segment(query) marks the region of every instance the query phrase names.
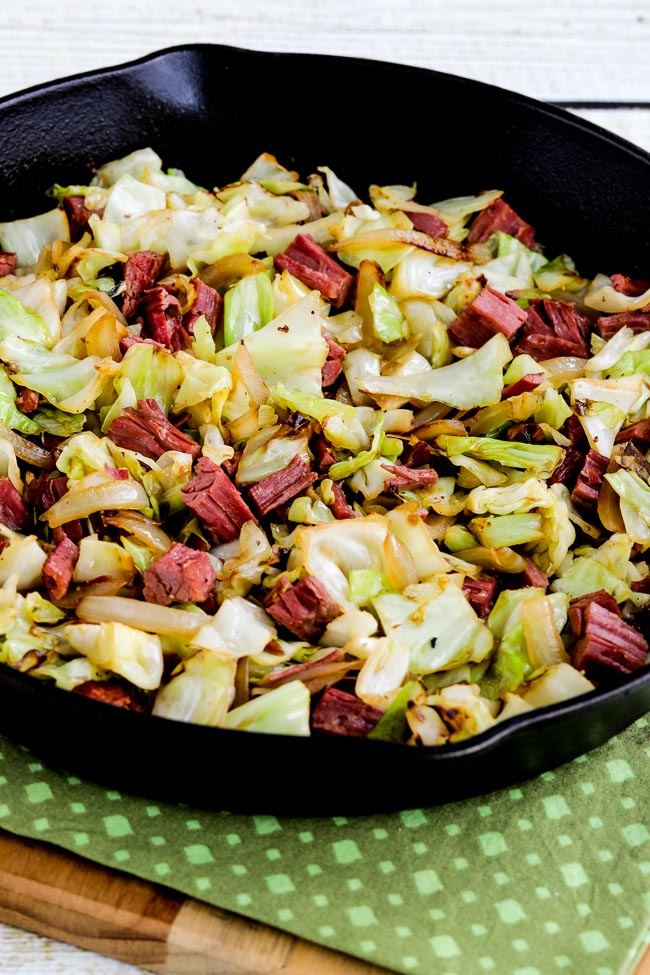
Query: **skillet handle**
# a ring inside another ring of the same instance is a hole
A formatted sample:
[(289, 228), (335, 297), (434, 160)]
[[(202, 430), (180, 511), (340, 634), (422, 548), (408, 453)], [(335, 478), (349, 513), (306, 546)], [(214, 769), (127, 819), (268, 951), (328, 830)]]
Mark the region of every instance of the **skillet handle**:
[(46, 844), (23, 839), (0, 830), (0, 920), (164, 975), (314, 975), (390, 975), (389, 972), (243, 917), (217, 909), (173, 891), (101, 866)]

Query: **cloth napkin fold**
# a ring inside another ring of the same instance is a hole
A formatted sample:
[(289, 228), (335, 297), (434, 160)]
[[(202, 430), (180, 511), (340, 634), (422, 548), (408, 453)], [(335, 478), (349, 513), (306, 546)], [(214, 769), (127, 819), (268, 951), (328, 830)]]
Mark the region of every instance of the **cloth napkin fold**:
[[(647, 716), (590, 754), (517, 787), (442, 806), (360, 818), (297, 819), (238, 815), (158, 802), (109, 790), (43, 766), (30, 752), (0, 737), (0, 826), (19, 835), (43, 839), (99, 863), (112, 866), (407, 975), (552, 975), (566, 971), (578, 975), (630, 975), (647, 944), (650, 913), (650, 854), (648, 804), (650, 796), (650, 721)], [(408, 792), (408, 783), (377, 781), (378, 788)], [(205, 774), (219, 775), (218, 760)]]

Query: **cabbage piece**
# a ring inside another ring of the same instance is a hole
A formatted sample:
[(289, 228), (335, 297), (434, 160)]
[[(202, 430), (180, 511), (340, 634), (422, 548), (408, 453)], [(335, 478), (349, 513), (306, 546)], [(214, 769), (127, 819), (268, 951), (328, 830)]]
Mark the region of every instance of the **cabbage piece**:
[(5, 289), (0, 289), (0, 340), (4, 340), (10, 336), (16, 336), (20, 339), (50, 348), (59, 337), (52, 335), (46, 324), (40, 316), (23, 305), (19, 299)]
[(472, 270), (470, 264), (434, 254), (424, 250), (414, 249), (400, 260), (394, 270), (390, 286), (390, 294), (396, 298), (412, 298), (439, 299), (445, 296), (461, 276)]
[(213, 618), (200, 629), (191, 639), (191, 646), (215, 652), (221, 656), (234, 659), (244, 656), (261, 654), (268, 643), (276, 638), (277, 632), (272, 620), (262, 609), (242, 597), (234, 596), (225, 600)]
[(541, 515), (532, 513), (525, 513), (483, 518), (474, 518), (470, 521), (469, 526), (481, 545), (491, 548), (524, 544), (532, 542), (537, 542), (544, 538), (544, 534)]
[(226, 292), (224, 302), (224, 343), (229, 346), (266, 325), (275, 317), (275, 298), (272, 284), (267, 272), (261, 272), (243, 278)]
[(57, 208), (42, 214), (10, 222), (0, 223), (0, 246), (2, 250), (16, 253), (18, 266), (32, 265), (37, 263), (42, 248), (56, 240), (69, 241), (70, 235), (67, 217), (62, 209)]
[[(639, 296), (628, 296), (614, 289), (608, 276), (598, 273), (591, 283), (583, 300), (585, 305), (602, 313), (613, 314), (641, 310), (650, 304), (650, 289)], [(0, 240), (2, 239), (0, 231)]]
[(436, 443), (450, 457), (466, 454), (470, 454), (478, 459), (524, 470), (530, 471), (541, 478), (548, 478), (563, 458), (565, 450), (554, 445), (519, 443), (515, 441), (504, 441), (488, 438), (444, 435), (437, 438)]
[(481, 697), (479, 686), (459, 683), (442, 688), (437, 693), (426, 698), (427, 703), (437, 709), (448, 727), (453, 730), (449, 738), (450, 742), (461, 741), (487, 730), (494, 725), (498, 706), (493, 702)]
[(135, 568), (132, 558), (122, 546), (113, 542), (100, 540), (97, 536), (86, 536), (79, 541), (79, 556), (74, 569), (73, 579), (75, 583), (85, 583), (104, 577), (121, 581), (125, 584), (132, 582), (135, 575)]
[(129, 348), (114, 379), (114, 385), (117, 392), (124, 389), (119, 383), (128, 380), (135, 394), (136, 400), (153, 398), (164, 412), (168, 413), (171, 405), (184, 378), (183, 367), (168, 351), (144, 344), (136, 344)]
[(374, 597), (385, 591), (390, 591), (392, 587), (388, 578), (375, 570), (367, 569), (352, 569), (349, 574), (349, 591), (350, 599), (360, 607), (368, 605)]
[(639, 408), (640, 403), (649, 397), (649, 389), (641, 376), (637, 375), (613, 380), (575, 379), (570, 382), (572, 404), (583, 426), (591, 447), (602, 455), (610, 457), (616, 437), (628, 414)]
[(597, 549), (578, 549), (575, 559), (558, 567), (558, 577), (550, 584), (554, 592), (566, 593), (571, 599), (603, 589), (609, 593), (620, 603), (630, 600), (637, 601), (627, 581), (633, 540), (626, 534), (615, 533)]
[(100, 438), (90, 431), (86, 431), (72, 436), (66, 442), (58, 455), (56, 463), (57, 468), (71, 480), (77, 480), (92, 472), (103, 471), (116, 468), (110, 449), (110, 443), (108, 438)]
[(159, 716), (175, 720), (210, 726), (223, 726), (227, 712), (234, 698), (234, 683), (236, 671), (236, 660), (221, 658), (207, 649), (195, 654), (183, 663), (181, 672), (173, 674), (171, 678), (157, 693), (152, 713)]
[(550, 668), (541, 676), (532, 682), (522, 695), (524, 701), (536, 708), (561, 702), (591, 691), (595, 689), (594, 684), (569, 663), (563, 662)]
[(35, 589), (41, 584), (41, 572), (46, 556), (35, 535), (25, 536), (14, 532), (4, 526), (0, 526), (0, 535), (9, 542), (0, 553), (0, 585), (4, 586), (11, 577), (15, 575), (15, 588), (20, 589)]
[(563, 291), (578, 292), (588, 284), (588, 280), (580, 276), (572, 259), (567, 254), (561, 254), (556, 258), (539, 266), (534, 272), (534, 279), (536, 287), (546, 292)]
[(394, 508), (387, 513), (386, 519), (392, 532), (405, 546), (413, 559), (418, 576), (418, 580), (422, 581), (437, 573), (445, 573), (449, 571), (448, 565), (418, 512), (419, 506), (418, 502), (408, 502)]
[(356, 455), (346, 460), (336, 462), (328, 468), (328, 478), (335, 481), (349, 477), (370, 463), (378, 459), (384, 443), (384, 435), (382, 430), (383, 422), (383, 417), (379, 417), (373, 435), (372, 441), (368, 450), (359, 451)]
[(41, 426), (30, 417), (19, 411), (15, 405), (16, 395), (16, 390), (7, 373), (6, 369), (0, 366), (0, 422), (6, 427), (19, 431), (24, 434), (31, 435), (41, 433)]
[(121, 176), (127, 174), (137, 180), (145, 180), (150, 172), (161, 172), (163, 163), (159, 155), (150, 147), (144, 147), (117, 159), (106, 162), (96, 172), (92, 182), (99, 186), (109, 187), (115, 184)]
[(371, 569), (387, 577), (394, 588), (401, 589), (405, 583), (403, 575), (414, 582), (417, 578), (412, 558), (405, 548), (390, 531), (387, 521), (378, 515), (363, 517), (297, 528), (294, 534), (294, 546), (289, 558), (288, 569), (303, 567), (306, 573), (315, 577), (323, 584), (333, 599), (345, 610), (353, 610), (357, 607), (350, 597), (349, 574), (354, 569)]
[(29, 417), (38, 427), (39, 431), (62, 437), (69, 437), (74, 434), (82, 431), (86, 421), (85, 414), (72, 414), (66, 413), (48, 404), (41, 404), (36, 412)]
[(219, 403), (232, 387), (232, 377), (227, 368), (198, 359), (193, 355), (183, 352), (177, 352), (175, 358), (183, 370), (183, 380), (174, 400), (173, 412), (178, 413), (216, 397)]
[(0, 358), (11, 364), (16, 371), (13, 378), (16, 383), (41, 393), (52, 405), (66, 412), (78, 414), (90, 408), (105, 387), (116, 364), (111, 359), (102, 359), (94, 355), (82, 360), (60, 353), (55, 353), (23, 341), (11, 335), (0, 342)]
[(399, 690), (409, 671), (410, 663), (410, 652), (408, 646), (387, 638), (374, 639), (374, 645), (358, 674), (355, 686), (356, 695), (367, 704), (384, 710)]
[[(36, 334), (44, 325), (48, 336), (43, 343), (49, 347), (60, 339), (62, 330), (62, 318), (66, 308), (68, 296), (67, 282), (63, 280), (52, 280), (46, 276), (37, 276), (27, 275), (5, 277), (3, 281), (4, 288), (14, 298), (18, 300), (25, 310), (35, 316), (38, 321), (32, 322), (30, 330), (26, 333), (21, 330), (16, 332), (22, 338), (37, 341)], [(11, 332), (11, 313), (6, 309), (7, 325)], [(31, 337), (31, 329), (35, 329), (34, 338)]]
[(463, 228), (468, 216), (474, 213), (482, 211), (491, 205), (497, 199), (503, 195), (503, 190), (493, 190), (484, 192), (477, 196), (466, 196), (447, 199), (431, 204), (432, 208), (447, 222), (450, 228), (450, 238), (456, 240), (462, 240), (468, 233)]
[(108, 622), (97, 624), (68, 624), (63, 629), (66, 638), (73, 649), (86, 657), (94, 664), (118, 674), (144, 690), (153, 690), (159, 687), (163, 672), (163, 656), (160, 638), (156, 635), (137, 630), (122, 623)]
[(387, 343), (398, 341), (408, 336), (408, 328), (397, 301), (377, 282), (368, 298), (373, 322), (373, 332), (380, 341)]
[(542, 481), (536, 478), (530, 478), (522, 482), (502, 487), (478, 487), (471, 491), (468, 497), (466, 506), (468, 511), (475, 514), (485, 514), (506, 515), (529, 512), (536, 509), (542, 516), (542, 524), (545, 538), (535, 548), (533, 558), (543, 571), (550, 573), (555, 572), (566, 556), (575, 539), (575, 531), (571, 523), (566, 503)]
[(534, 411), (534, 418), (537, 423), (542, 424), (547, 424), (557, 431), (572, 414), (572, 410), (562, 395), (552, 387), (545, 389), (540, 401), (538, 396), (538, 401)]
[[(254, 364), (265, 383), (270, 386), (281, 384), (313, 396), (321, 396), (321, 370), (328, 353), (328, 346), (322, 335), (320, 311), (320, 298), (317, 292), (311, 292), (309, 296), (296, 302), (265, 326), (243, 338)], [(217, 354), (217, 363), (232, 369), (237, 346), (232, 345)]]
[[(648, 355), (646, 351), (650, 345), (650, 332), (642, 332), (636, 335), (630, 327), (624, 326), (615, 333), (586, 364), (585, 369), (587, 373), (597, 373), (602, 372), (610, 378), (619, 378), (626, 375), (632, 375), (638, 372), (648, 373), (649, 362)], [(633, 354), (642, 352), (646, 354), (638, 355)]]
[[(67, 492), (40, 517), (52, 528), (80, 518), (85, 518), (97, 511), (115, 509), (131, 509), (145, 511), (150, 507), (150, 500), (143, 486), (132, 479), (114, 479), (111, 475), (96, 471), (71, 483)], [(4, 553), (0, 553), (0, 563)]]
[(437, 576), (434, 581), (410, 586), (402, 593), (387, 593), (373, 599), (373, 604), (387, 636), (410, 647), (412, 671), (424, 674), (455, 667), (470, 661), (479, 662), (489, 654), (493, 644), (492, 634), (485, 624), (480, 621), (461, 589), (454, 581), (444, 576)]
[(425, 403), (439, 402), (458, 409), (470, 409), (499, 402), (503, 389), (503, 368), (512, 356), (506, 337), (500, 333), (493, 337), (479, 349), (465, 358), (446, 366), (401, 377), (395, 376), (383, 376), (366, 378), (358, 384), (362, 390), (371, 394), (392, 395)]
[(42, 679), (50, 679), (54, 681), (55, 686), (68, 691), (73, 690), (81, 684), (90, 681), (104, 680), (107, 674), (84, 657), (79, 657), (68, 659), (55, 655), (43, 663), (29, 671), (30, 675)]
[(407, 719), (407, 714), (412, 708), (416, 700), (423, 700), (424, 696), (422, 686), (416, 681), (408, 681), (395, 695), (377, 724), (372, 728), (367, 737), (369, 738), (402, 743), (406, 740), (409, 732), (409, 723)]
[(504, 293), (514, 291), (532, 289), (534, 285), (533, 273), (545, 263), (545, 257), (531, 250), (515, 238), (502, 232), (497, 232), (494, 236), (497, 246), (497, 255), (493, 260), (481, 265), (481, 273), (492, 287)]
[(20, 667), (25, 656), (32, 651), (39, 651), (48, 655), (58, 648), (61, 642), (60, 632), (55, 628), (39, 625), (39, 623), (58, 623), (64, 614), (51, 604), (34, 593), (30, 593), (26, 598), (17, 593), (20, 581), (17, 575), (12, 574), (3, 580), (0, 592), (0, 662), (13, 667)]
[(225, 727), (238, 730), (299, 736), (309, 736), (310, 696), (308, 689), (301, 681), (294, 680), (252, 699), (229, 712), (226, 716)]
[[(364, 421), (366, 414), (359, 408), (317, 395), (306, 394), (297, 389), (288, 389), (282, 384), (278, 384), (272, 391), (271, 399), (273, 404), (299, 413), (320, 423), (327, 439), (336, 447), (357, 451), (368, 447), (370, 442)], [(374, 411), (370, 411), (370, 415), (374, 418)]]
[(319, 166), (317, 171), (324, 174), (326, 178), (327, 190), (332, 209), (345, 210), (348, 205), (358, 202), (359, 198), (353, 189), (352, 189), (336, 175), (332, 169), (326, 166)]

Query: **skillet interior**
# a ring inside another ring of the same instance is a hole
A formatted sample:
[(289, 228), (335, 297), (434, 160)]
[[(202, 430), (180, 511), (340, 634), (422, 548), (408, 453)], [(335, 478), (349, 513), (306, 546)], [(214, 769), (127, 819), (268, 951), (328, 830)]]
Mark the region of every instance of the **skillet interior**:
[[(641, 276), (650, 262), (647, 202), (650, 197), (650, 156), (626, 142), (564, 112), (490, 86), (426, 70), (351, 58), (263, 53), (210, 45), (196, 45), (163, 51), (127, 65), (65, 79), (0, 100), (0, 217), (4, 220), (45, 210), (45, 190), (53, 183), (85, 182), (90, 167), (149, 144), (170, 164), (208, 186), (229, 181), (264, 150), (305, 174), (325, 163), (363, 193), (370, 184), (418, 182), (418, 198), (425, 201), (498, 187), (536, 229), (549, 254), (565, 249), (585, 275), (603, 270)], [(547, 770), (601, 743), (650, 708), (649, 668), (617, 687), (519, 718), (467, 742), (439, 749), (416, 749), (353, 739), (275, 737), (202, 728), (126, 712), (55, 689), (2, 667), (0, 671), (0, 730), (30, 745), (49, 763), (135, 791), (219, 808), (310, 815), (365, 812), (434, 804), (500, 787)]]

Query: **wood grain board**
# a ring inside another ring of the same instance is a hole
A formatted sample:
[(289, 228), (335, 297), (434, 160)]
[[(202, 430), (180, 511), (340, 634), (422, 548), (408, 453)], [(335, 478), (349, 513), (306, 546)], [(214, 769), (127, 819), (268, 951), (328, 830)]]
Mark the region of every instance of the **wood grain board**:
[[(162, 975), (390, 975), (389, 971), (319, 946), (264, 925), (212, 907), (159, 886), (95, 864), (51, 846), (0, 832), (0, 921), (85, 948)], [(650, 975), (650, 949), (637, 967), (634, 975)]]

